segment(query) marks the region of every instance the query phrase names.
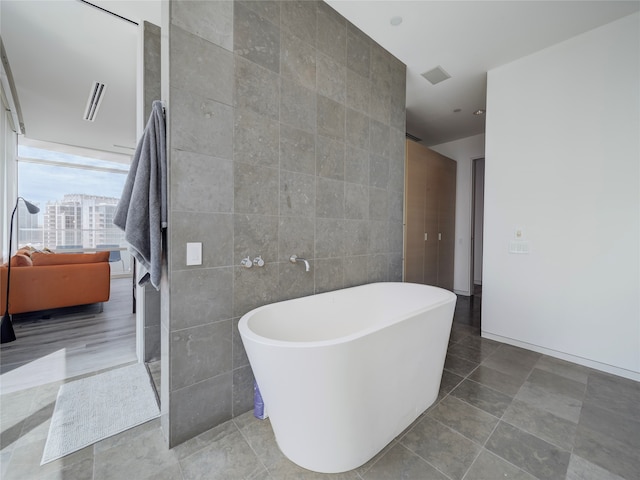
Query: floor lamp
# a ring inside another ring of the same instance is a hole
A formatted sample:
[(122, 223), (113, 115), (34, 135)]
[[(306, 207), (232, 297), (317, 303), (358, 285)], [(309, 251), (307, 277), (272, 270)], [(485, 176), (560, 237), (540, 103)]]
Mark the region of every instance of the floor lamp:
[(13, 232), (13, 223), (20, 199), (24, 202), (30, 214), (37, 214), (40, 209), (36, 206), (22, 197), (18, 197), (16, 204), (11, 216), (10, 225), (9, 245), (8, 254), (9, 259), (7, 269), (7, 282), (6, 291), (5, 312), (2, 318), (0, 326), (0, 343), (7, 343), (17, 340), (13, 329), (11, 317), (9, 310), (10, 281), (11, 265), (11, 256)]

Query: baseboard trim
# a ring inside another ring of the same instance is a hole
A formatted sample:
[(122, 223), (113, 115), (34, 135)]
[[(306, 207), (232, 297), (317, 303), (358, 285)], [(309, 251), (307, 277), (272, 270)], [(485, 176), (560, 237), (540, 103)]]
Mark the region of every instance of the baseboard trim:
[(636, 381), (640, 381), (640, 372), (637, 372), (581, 357), (550, 349), (537, 345), (498, 335), (482, 330), (480, 335), (484, 338), (515, 346), (540, 353), (601, 371)]

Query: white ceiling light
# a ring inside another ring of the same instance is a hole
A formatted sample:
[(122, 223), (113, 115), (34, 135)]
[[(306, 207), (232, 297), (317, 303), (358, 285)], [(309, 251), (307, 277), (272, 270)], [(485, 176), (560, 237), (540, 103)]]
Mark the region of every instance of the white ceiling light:
[(400, 25), (403, 21), (403, 18), (399, 16), (395, 16), (390, 19), (390, 23), (392, 26), (396, 26)]
[(423, 73), (422, 76), (426, 79), (432, 84), (435, 85), (447, 79), (452, 78), (440, 65), (428, 71)]
[(84, 119), (85, 120), (93, 122), (94, 121), (103, 98), (104, 98), (104, 93), (106, 89), (106, 85), (100, 82), (95, 81), (91, 87), (87, 103), (85, 110)]

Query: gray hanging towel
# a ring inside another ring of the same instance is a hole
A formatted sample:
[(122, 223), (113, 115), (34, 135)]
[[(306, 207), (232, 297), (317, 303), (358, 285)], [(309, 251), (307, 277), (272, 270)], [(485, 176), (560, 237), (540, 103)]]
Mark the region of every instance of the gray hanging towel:
[(121, 198), (115, 212), (113, 223), (125, 232), (125, 240), (130, 244), (130, 252), (144, 267), (149, 272), (140, 279), (139, 284), (144, 285), (149, 281), (159, 291), (162, 268), (162, 229), (167, 227), (167, 193), (166, 138), (164, 108), (161, 101), (153, 101), (151, 114), (135, 152)]

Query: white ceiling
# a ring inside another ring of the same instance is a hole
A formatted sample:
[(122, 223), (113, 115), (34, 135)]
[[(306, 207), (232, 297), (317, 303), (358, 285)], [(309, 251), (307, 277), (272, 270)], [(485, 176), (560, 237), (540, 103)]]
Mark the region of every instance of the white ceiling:
[[(486, 106), (486, 75), (487, 71), (637, 11), (640, 6), (638, 1), (384, 1), (325, 0), (336, 10), (407, 65), (407, 132), (421, 138), (426, 145), (433, 145), (484, 133), (484, 117), (473, 116), (472, 112)], [(434, 86), (420, 75), (440, 65), (452, 77)], [(391, 26), (390, 19), (396, 16), (402, 17), (403, 21), (399, 26)], [(540, 72), (541, 75), (554, 75), (556, 72)], [(459, 107), (460, 113), (452, 112)]]
[[(397, 1), (326, 0), (330, 5), (407, 65), (407, 131), (423, 139), (423, 144), (434, 145), (484, 132), (484, 117), (472, 116), (474, 110), (485, 107), (486, 71), (640, 10), (640, 1)], [(136, 59), (138, 27), (77, 0), (1, 0), (0, 5), (0, 30), (14, 77), (28, 138), (131, 155), (136, 142)], [(123, 1), (119, 0), (94, 0), (91, 2), (139, 23), (144, 19), (160, 25), (160, 0)], [(90, 87), (95, 79), (108, 85), (96, 122), (90, 123), (82, 119)], [(434, 86), (419, 75), (439, 65), (453, 77)], [(390, 18), (401, 15), (403, 22), (397, 27), (390, 25)], [(554, 75), (553, 71), (540, 75)]]
[[(136, 89), (138, 34), (138, 26), (78, 0), (20, 1), (2, 0), (0, 4), (0, 30), (16, 86), (18, 100), (23, 114), (26, 138), (131, 155), (136, 143)], [(160, 21), (159, 1), (139, 1), (135, 2), (91, 0), (93, 4), (105, 7), (136, 22), (144, 18)], [(106, 84), (105, 95), (94, 122), (85, 121), (83, 117), (90, 89), (95, 80)]]

